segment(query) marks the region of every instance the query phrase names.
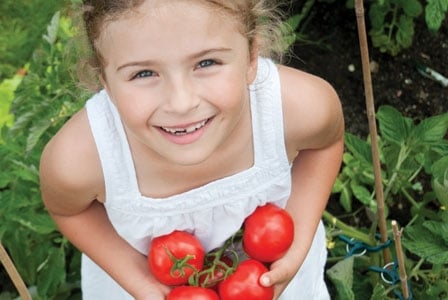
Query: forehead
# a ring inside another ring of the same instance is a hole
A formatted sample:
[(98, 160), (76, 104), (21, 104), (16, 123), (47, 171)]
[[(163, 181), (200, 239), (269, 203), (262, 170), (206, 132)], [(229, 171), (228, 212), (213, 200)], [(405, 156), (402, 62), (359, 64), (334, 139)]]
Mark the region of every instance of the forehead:
[(240, 39), (242, 36), (239, 29), (239, 25), (235, 18), (203, 3), (205, 1), (179, 0), (153, 0), (145, 2), (140, 6), (105, 23), (101, 34), (97, 42), (97, 46), (107, 63), (108, 57), (124, 55), (131, 56), (136, 54), (136, 59), (144, 58), (143, 56), (161, 55), (161, 50), (167, 55), (174, 53), (198, 51), (202, 48), (212, 46), (223, 46), (216, 44), (229, 43), (238, 35)]
[(154, 18), (161, 17), (169, 17), (170, 13), (174, 11), (176, 7), (183, 7), (185, 12), (188, 12), (189, 8), (201, 8), (203, 16), (212, 14), (214, 19), (225, 19), (238, 25), (243, 25), (241, 24), (237, 24), (242, 17), (234, 12), (236, 11), (232, 0), (225, 4), (220, 1), (208, 0), (143, 0), (134, 5), (127, 8), (124, 8), (114, 12), (108, 16), (106, 15), (102, 22), (103, 28), (116, 21), (144, 19), (148, 17)]

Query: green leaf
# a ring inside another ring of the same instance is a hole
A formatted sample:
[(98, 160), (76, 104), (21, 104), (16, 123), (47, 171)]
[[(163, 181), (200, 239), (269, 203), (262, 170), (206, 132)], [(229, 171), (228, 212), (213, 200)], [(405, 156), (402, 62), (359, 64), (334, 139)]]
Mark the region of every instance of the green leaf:
[(347, 148), (353, 155), (356, 159), (365, 161), (366, 162), (370, 164), (372, 163), (371, 146), (367, 142), (362, 140), (358, 137), (350, 133), (347, 133), (344, 135), (345, 139), (345, 145)]
[(60, 12), (56, 12), (52, 18), (51, 23), (49, 24), (47, 28), (47, 32), (43, 37), (48, 43), (52, 45), (55, 43), (57, 36), (59, 24), (60, 14)]
[[(448, 263), (448, 244), (444, 240), (440, 232), (433, 232), (427, 228), (427, 226), (431, 228), (433, 225), (425, 225), (426, 221), (422, 225), (417, 225), (406, 227), (404, 231), (403, 245), (411, 252), (425, 259), (429, 262), (435, 264), (444, 264)], [(443, 224), (440, 222), (439, 226)]]
[(384, 105), (379, 108), (377, 113), (377, 117), (379, 121), (379, 127), (382, 137), (386, 140), (393, 143), (400, 144), (404, 143), (408, 137), (413, 125), (411, 119), (403, 117), (401, 113), (396, 109), (391, 106)]
[(361, 202), (366, 205), (370, 206), (372, 201), (371, 194), (371, 193), (368, 189), (354, 181), (352, 181), (350, 185), (351, 188), (354, 196)]
[(382, 33), (385, 20), (385, 18), (389, 10), (389, 3), (385, 3), (385, 5), (381, 5), (377, 3), (372, 3), (369, 10), (369, 18), (371, 25), (374, 30), (378, 30), (379, 29)]
[(352, 198), (350, 190), (346, 187), (344, 187), (341, 192), (340, 197), (340, 203), (346, 212), (351, 212), (352, 210)]
[(405, 0), (403, 3), (403, 9), (406, 14), (407, 15), (411, 17), (416, 17), (420, 15), (423, 11), (423, 8), (421, 4), (418, 0)]
[(36, 213), (32, 215), (32, 218), (29, 217), (31, 216), (29, 213), (27, 218), (21, 217), (19, 217), (11, 218), (23, 226), (39, 234), (45, 235), (57, 231), (57, 229), (53, 221), (49, 215), (50, 214)]
[(443, 280), (443, 276), (442, 278), (433, 282), (431, 286), (430, 286), (424, 291), (424, 295), (421, 297), (414, 297), (414, 299), (445, 299), (448, 293), (448, 284), (447, 279)]
[(442, 140), (447, 132), (448, 128), (448, 113), (430, 117), (423, 120), (416, 126), (412, 132), (412, 136), (416, 142), (431, 143), (437, 143)]
[(439, 236), (444, 240), (447, 245), (448, 243), (448, 223), (444, 223), (435, 221), (427, 221), (422, 224), (422, 225), (432, 233), (435, 235)]
[(65, 257), (64, 253), (63, 248), (50, 248), (48, 253), (48, 257), (46, 261), (41, 265), (38, 271), (37, 285), (39, 293), (42, 297), (46, 297), (50, 296), (55, 295), (60, 285), (65, 282), (65, 278), (66, 274), (65, 269)]
[(28, 181), (35, 182), (33, 183), (39, 184), (39, 177), (38, 179), (39, 174), (36, 166), (34, 165), (28, 165), (24, 162), (13, 159), (12, 158), (11, 163), (14, 164), (15, 173), (14, 174), (21, 179)]
[(354, 300), (355, 296), (352, 289), (353, 283), (353, 272), (354, 256), (340, 261), (331, 268), (327, 270), (327, 274), (331, 281), (332, 281), (336, 288), (339, 299), (350, 300)]
[(387, 296), (387, 292), (383, 285), (378, 283), (375, 286), (371, 297), (370, 300), (381, 300), (392, 299)]
[(289, 31), (295, 31), (299, 26), (303, 18), (303, 16), (299, 14), (297, 14), (287, 19), (285, 22), (289, 28)]
[(11, 133), (14, 134), (18, 133), (26, 128), (29, 123), (31, 122), (33, 117), (34, 117), (34, 113), (32, 112), (28, 112), (19, 116), (15, 121), (12, 127), (11, 128)]
[(344, 187), (345, 185), (345, 184), (340, 178), (339, 176), (335, 181), (332, 188), (332, 193), (340, 193)]
[(432, 180), (432, 186), (435, 194), (440, 203), (446, 208), (448, 208), (448, 157), (443, 157), (434, 163), (431, 170), (433, 175)]
[(41, 137), (47, 130), (52, 124), (51, 120), (44, 119), (42, 119), (38, 121), (31, 127), (27, 140), (26, 151), (28, 154), (35, 146)]
[(414, 33), (414, 20), (410, 17), (405, 15), (401, 15), (398, 24), (398, 29), (396, 35), (397, 44), (404, 48), (409, 48), (412, 44)]
[(448, 164), (448, 156), (444, 157), (443, 157), (434, 163), (431, 170), (433, 177), (434, 178), (439, 181), (443, 182), (446, 178), (447, 180)]
[(448, 9), (448, 0), (427, 0), (427, 4), (425, 10), (425, 20), (429, 30), (435, 32), (439, 30), (446, 16), (446, 13)]
[[(14, 98), (14, 92), (23, 79), (23, 75), (16, 75), (9, 79), (6, 79), (0, 83), (0, 128), (6, 125), (11, 126), (13, 121), (13, 116), (10, 112), (10, 108), (12, 101)], [(1, 143), (1, 138), (0, 141)]]

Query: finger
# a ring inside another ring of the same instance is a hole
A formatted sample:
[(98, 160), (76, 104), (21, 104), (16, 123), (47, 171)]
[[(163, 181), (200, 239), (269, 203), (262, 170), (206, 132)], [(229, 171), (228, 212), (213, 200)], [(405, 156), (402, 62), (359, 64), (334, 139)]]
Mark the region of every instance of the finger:
[(282, 282), (279, 284), (278, 282), (274, 282), (271, 278), (271, 274), (269, 274), (273, 272), (269, 272), (264, 274), (260, 277), (260, 284), (266, 287), (268, 287), (274, 285), (274, 291), (273, 300), (274, 300), (278, 299), (285, 288), (286, 288), (287, 282)]
[(270, 271), (263, 274), (260, 278), (260, 285), (268, 287), (277, 284), (279, 284), (288, 281), (290, 278), (288, 272), (281, 268), (275, 268)]

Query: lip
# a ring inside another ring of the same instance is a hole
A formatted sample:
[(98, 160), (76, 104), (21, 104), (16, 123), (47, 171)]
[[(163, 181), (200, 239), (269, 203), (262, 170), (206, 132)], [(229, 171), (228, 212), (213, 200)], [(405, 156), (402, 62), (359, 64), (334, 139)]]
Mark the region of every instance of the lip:
[(175, 144), (180, 145), (184, 145), (191, 144), (199, 140), (202, 136), (207, 128), (209, 127), (213, 117), (212, 117), (196, 122), (188, 123), (180, 125), (170, 126), (158, 126), (156, 127), (163, 137), (169, 141)]

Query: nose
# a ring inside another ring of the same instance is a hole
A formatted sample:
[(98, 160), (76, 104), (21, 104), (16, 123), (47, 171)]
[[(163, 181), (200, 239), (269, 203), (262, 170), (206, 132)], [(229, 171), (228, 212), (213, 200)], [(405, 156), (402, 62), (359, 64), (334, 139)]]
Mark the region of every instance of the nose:
[(185, 114), (197, 108), (200, 102), (200, 98), (194, 93), (194, 89), (191, 81), (186, 78), (180, 76), (176, 78), (173, 78), (167, 82), (166, 87), (166, 91), (165, 108), (167, 112), (179, 114)]

